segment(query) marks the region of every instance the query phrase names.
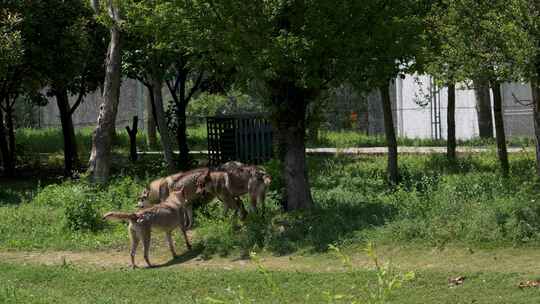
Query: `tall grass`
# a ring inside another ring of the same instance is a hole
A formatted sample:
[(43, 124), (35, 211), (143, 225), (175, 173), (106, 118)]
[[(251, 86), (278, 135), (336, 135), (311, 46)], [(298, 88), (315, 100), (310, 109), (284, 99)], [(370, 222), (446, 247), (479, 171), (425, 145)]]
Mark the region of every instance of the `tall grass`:
[[(17, 130), (16, 139), (18, 147), (18, 151), (29, 154), (42, 153), (63, 153), (63, 137), (61, 128), (44, 128), (40, 129), (22, 128)], [(206, 126), (202, 124), (198, 124), (189, 127), (187, 131), (190, 148), (194, 150), (206, 150)], [(89, 154), (91, 146), (93, 127), (85, 127), (76, 129), (76, 139), (79, 152), (84, 155)], [(129, 138), (127, 133), (123, 129), (118, 129), (113, 144), (115, 149), (129, 151)], [(145, 131), (140, 129), (137, 135), (137, 145), (139, 150), (145, 150), (160, 149), (160, 147), (149, 147), (147, 143)]]
[[(386, 140), (384, 135), (371, 135), (361, 132), (347, 130), (339, 131), (329, 131), (325, 130), (320, 132), (317, 141), (307, 143), (309, 147), (334, 147), (338, 148), (357, 147), (371, 147), (386, 146)], [(398, 137), (397, 140), (399, 146), (446, 146), (446, 141), (441, 139), (440, 140), (416, 138)], [(474, 138), (473, 139), (463, 140), (458, 140), (458, 145), (475, 147), (482, 146), (494, 146), (496, 142), (493, 138), (488, 139)], [(517, 147), (530, 146), (534, 144), (533, 139), (526, 137), (512, 137), (507, 139), (508, 145)]]
[[(37, 153), (55, 153), (61, 155), (63, 151), (63, 139), (61, 129), (57, 128), (31, 129), (23, 128), (17, 130), (16, 139), (19, 153), (30, 155)], [(334, 147), (338, 148), (357, 147), (365, 147), (386, 146), (386, 141), (383, 135), (368, 135), (364, 133), (353, 131), (321, 131), (318, 139), (314, 142), (308, 142), (308, 147)], [(207, 132), (205, 124), (195, 124), (188, 127), (188, 144), (191, 150), (207, 150)], [(76, 130), (77, 143), (80, 155), (88, 156), (91, 148), (92, 127), (84, 127)], [(404, 146), (445, 146), (446, 142), (442, 140), (407, 138), (399, 137), (397, 145)], [(125, 130), (118, 130), (114, 142), (114, 147), (117, 152), (127, 154), (129, 149), (129, 138)], [(495, 146), (495, 140), (475, 138), (470, 140), (458, 141), (458, 145), (465, 146)], [(155, 150), (161, 150), (160, 145), (153, 147), (148, 147), (144, 130), (140, 130), (137, 136), (137, 148), (142, 151)], [(509, 146), (525, 147), (533, 145), (532, 138), (522, 137), (512, 137), (508, 141)], [(177, 149), (175, 140), (173, 149)]]
[[(264, 215), (251, 214), (244, 223), (236, 223), (222, 213), (222, 205), (218, 201), (196, 210), (194, 242), (207, 256), (237, 253), (244, 255), (251, 251), (263, 249), (278, 254), (326, 251), (329, 245), (356, 246), (372, 240), (382, 243), (420, 243), (441, 247), (451, 243), (481, 246), (505, 246), (538, 245), (540, 240), (540, 191), (534, 170), (534, 154), (524, 153), (511, 155), (511, 175), (505, 179), (500, 173), (495, 153), (461, 157), (455, 162), (449, 162), (441, 155), (400, 157), (401, 180), (397, 188), (389, 188), (385, 181), (386, 158), (382, 157), (309, 157), (308, 164), (315, 206), (314, 210), (283, 213), (279, 204), (279, 194), (283, 186), (277, 163), (270, 163), (265, 167), (274, 177), (267, 199), (267, 209)], [(132, 210), (139, 192), (150, 179), (164, 174), (163, 164), (157, 162), (143, 170), (137, 167), (119, 172), (106, 187), (97, 187), (82, 181), (74, 181), (35, 188), (35, 183), (27, 189), (20, 187), (2, 187), (0, 193), (0, 239), (0, 247), (25, 249), (34, 248), (70, 249), (116, 247), (126, 245), (126, 236), (122, 225), (95, 222), (97, 215), (110, 210)], [(76, 222), (80, 218), (87, 221)]]

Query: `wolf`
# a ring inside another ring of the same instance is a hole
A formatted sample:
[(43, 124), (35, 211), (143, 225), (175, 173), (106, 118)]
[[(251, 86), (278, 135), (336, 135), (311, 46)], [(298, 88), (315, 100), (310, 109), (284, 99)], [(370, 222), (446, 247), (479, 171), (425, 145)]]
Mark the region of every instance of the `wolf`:
[(132, 268), (136, 268), (135, 257), (138, 244), (142, 239), (144, 254), (144, 258), (148, 267), (153, 267), (149, 259), (149, 252), (152, 229), (156, 228), (165, 231), (168, 245), (174, 259), (176, 254), (172, 238), (172, 231), (178, 227), (182, 233), (188, 250), (191, 250), (192, 246), (186, 233), (187, 227), (187, 221), (186, 214), (183, 210), (188, 203), (186, 199), (185, 192), (183, 188), (178, 191), (172, 192), (165, 201), (151, 207), (134, 212), (108, 212), (102, 217), (107, 220), (117, 219), (129, 221), (128, 231), (130, 236), (131, 244), (131, 248), (130, 255)]
[(176, 191), (181, 188), (184, 189), (184, 195), (189, 203), (184, 209), (186, 214), (188, 230), (193, 226), (193, 203), (200, 204), (205, 204), (213, 200), (215, 197), (208, 193), (196, 194), (196, 181), (199, 176), (205, 172), (205, 168), (196, 169), (179, 173), (152, 181), (141, 193), (136, 204), (138, 208), (146, 208), (164, 201), (168, 197), (170, 193)]
[(271, 182), (271, 176), (262, 169), (258, 167), (249, 165), (230, 167), (228, 171), (213, 171), (207, 168), (206, 172), (199, 176), (197, 180), (197, 193), (203, 193), (207, 192), (216, 196), (224, 202), (226, 208), (234, 207), (242, 209), (243, 205), (238, 206), (231, 199), (245, 194), (249, 194), (251, 205), (251, 211), (255, 212), (259, 204), (264, 210), (264, 202), (267, 189)]

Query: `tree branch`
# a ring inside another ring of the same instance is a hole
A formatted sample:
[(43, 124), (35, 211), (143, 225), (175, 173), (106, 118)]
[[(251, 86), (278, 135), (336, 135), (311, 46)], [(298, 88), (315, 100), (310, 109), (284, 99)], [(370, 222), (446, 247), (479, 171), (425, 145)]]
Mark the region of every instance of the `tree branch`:
[(533, 105), (534, 103), (534, 101), (526, 100), (522, 100), (518, 99), (516, 95), (512, 92), (511, 94), (513, 98), (516, 103), (522, 106), (528, 107)]
[(204, 73), (204, 71), (201, 71), (199, 74), (197, 79), (195, 83), (190, 90), (189, 94), (188, 95), (185, 100), (186, 105), (190, 100), (194, 94), (199, 88), (201, 84)]
[(19, 93), (16, 93), (13, 98), (13, 100), (11, 104), (10, 105), (9, 102), (9, 98), (7, 98), (7, 105), (8, 103), (9, 105), (8, 109), (11, 111), (12, 110), (14, 105), (16, 101), (19, 96)]
[(79, 107), (83, 100), (85, 93), (84, 95), (84, 90), (82, 87), (81, 89), (78, 96), (77, 100), (74, 105), (70, 108), (69, 115), (72, 115), (78, 107)]

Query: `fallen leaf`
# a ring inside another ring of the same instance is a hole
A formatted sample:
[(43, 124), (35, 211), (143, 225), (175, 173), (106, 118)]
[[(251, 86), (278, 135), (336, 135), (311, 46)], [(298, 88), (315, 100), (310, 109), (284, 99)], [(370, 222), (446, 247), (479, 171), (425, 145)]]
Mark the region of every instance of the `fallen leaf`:
[(536, 287), (540, 287), (540, 280), (527, 280), (529, 281), (521, 282), (519, 283), (518, 287), (521, 288), (527, 288)]
[(448, 280), (448, 284), (452, 286), (456, 286), (461, 285), (463, 284), (465, 279), (467, 279), (463, 276), (459, 276), (455, 278), (449, 278)]

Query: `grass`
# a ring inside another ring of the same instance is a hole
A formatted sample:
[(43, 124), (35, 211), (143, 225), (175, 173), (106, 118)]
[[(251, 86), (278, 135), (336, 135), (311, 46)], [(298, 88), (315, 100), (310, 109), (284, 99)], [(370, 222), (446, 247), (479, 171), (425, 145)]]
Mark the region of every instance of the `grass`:
[[(308, 143), (308, 147), (312, 148), (321, 147), (334, 147), (338, 148), (359, 147), (377, 147), (386, 146), (386, 140), (384, 135), (368, 135), (365, 133), (354, 131), (342, 130), (344, 131), (330, 131), (324, 130), (320, 132), (317, 140)], [(414, 146), (418, 147), (425, 146), (446, 146), (446, 140), (441, 140), (399, 137), (397, 140), (399, 146)], [(467, 140), (458, 140), (457, 145), (462, 146), (480, 147), (487, 146), (495, 146), (495, 139), (488, 139), (474, 138)], [(526, 147), (531, 146), (535, 143), (532, 138), (522, 137), (512, 137), (507, 139), (508, 146), (519, 147)]]
[[(19, 150), (23, 152), (28, 151), (32, 152), (28, 154), (43, 153), (63, 153), (63, 137), (61, 129), (57, 128), (49, 128), (37, 129), (23, 128), (17, 130), (16, 139)], [(201, 124), (188, 127), (188, 133), (189, 145), (192, 150), (206, 150), (206, 126)], [(76, 134), (78, 149), (81, 155), (87, 156), (90, 153), (93, 128), (89, 127), (76, 129)], [(117, 152), (128, 153), (129, 149), (129, 138), (126, 131), (118, 129), (115, 139), (114, 146)], [(143, 151), (159, 149), (159, 147), (148, 147), (144, 130), (139, 130), (137, 137), (137, 145), (139, 150)]]
[[(222, 216), (222, 206), (217, 202), (196, 211), (195, 245), (202, 247), (206, 256), (219, 255), (244, 254), (248, 251), (264, 249), (277, 255), (289, 254), (295, 252), (325, 252), (330, 244), (353, 246), (373, 240), (383, 244), (420, 243), (439, 248), (452, 244), (470, 245), (487, 247), (538, 246), (540, 239), (540, 192), (534, 174), (534, 155), (527, 153), (511, 154), (511, 175), (507, 179), (502, 177), (494, 154), (482, 154), (461, 157), (456, 163), (450, 163), (441, 155), (400, 157), (401, 184), (392, 190), (385, 182), (385, 157), (308, 157), (315, 208), (308, 212), (282, 213), (278, 205), (279, 193), (283, 186), (276, 163), (266, 165), (274, 178), (267, 200), (268, 209), (264, 216), (251, 215), (243, 226), (237, 227), (226, 217)], [(115, 169), (117, 176), (106, 186), (97, 187), (82, 180), (48, 185), (30, 183), (26, 189), (21, 185), (0, 190), (0, 241), (0, 248), (25, 250), (32, 249), (77, 250), (116, 248), (125, 244), (125, 231), (123, 225), (100, 222), (99, 216), (109, 210), (132, 210), (138, 194), (148, 181), (163, 174), (163, 164), (146, 161), (146, 166)]]
[[(3, 303), (135, 303), (327, 303), (350, 303), (354, 300), (360, 300), (366, 297), (365, 286), (371, 286), (376, 279), (374, 271), (364, 270), (356, 270), (352, 272), (302, 272), (270, 271), (266, 273), (254, 270), (241, 271), (235, 270), (171, 268), (131, 271), (120, 269), (79, 267), (69, 264), (50, 266), (0, 263), (0, 274), (3, 279), (0, 288), (0, 298)], [(540, 300), (540, 293), (535, 289), (521, 290), (517, 288), (517, 283), (528, 277), (515, 273), (470, 272), (461, 274), (466, 277), (465, 284), (450, 289), (446, 280), (456, 273), (431, 271), (418, 271), (413, 283), (406, 283), (403, 288), (396, 290), (387, 303), (534, 303)]]
[[(38, 153), (51, 153), (53, 159), (61, 156), (63, 152), (63, 141), (61, 129), (57, 128), (45, 128), (43, 129), (17, 129), (16, 140), (20, 151), (31, 151), (21, 155), (28, 158)], [(334, 147), (338, 148), (357, 147), (365, 147), (386, 146), (386, 141), (383, 135), (368, 135), (364, 133), (353, 131), (321, 131), (318, 140), (314, 142), (308, 142), (308, 147), (312, 148), (319, 147)], [(188, 127), (188, 144), (191, 150), (207, 150), (207, 133), (205, 124), (199, 124)], [(76, 130), (78, 148), (82, 159), (86, 159), (90, 152), (93, 127), (86, 127)], [(409, 138), (398, 138), (398, 145), (405, 146), (446, 146), (446, 141), (440, 140)], [(129, 140), (126, 132), (119, 129), (114, 144), (116, 153), (127, 155), (129, 147)], [(459, 146), (495, 146), (495, 140), (476, 138), (458, 142)], [(508, 139), (508, 145), (516, 147), (527, 147), (533, 145), (533, 139), (524, 137), (513, 137)], [(137, 136), (137, 143), (139, 151), (160, 150), (160, 147), (148, 147), (144, 133), (141, 129)]]
[[(165, 173), (161, 160), (149, 158), (135, 167), (115, 162), (114, 177), (106, 186), (94, 186), (83, 179), (71, 181), (45, 179), (1, 180), (0, 197), (0, 257), (4, 253), (0, 267), (0, 298), (2, 303), (48, 303), (53, 302), (86, 303), (149, 302), (219, 303), (352, 303), (355, 299), (367, 304), (370, 293), (377, 289), (377, 274), (357, 250), (371, 240), (383, 247), (382, 254), (404, 271), (414, 270), (416, 279), (395, 290), (387, 303), (533, 303), (540, 300), (540, 293), (535, 289), (520, 290), (517, 286), (520, 281), (537, 279), (540, 238), (540, 191), (534, 170), (534, 153), (518, 153), (510, 155), (511, 175), (505, 178), (501, 176), (495, 152), (460, 157), (456, 162), (449, 162), (441, 155), (400, 155), (400, 185), (390, 189), (385, 181), (386, 158), (378, 156), (346, 157), (307, 157), (315, 208), (307, 212), (282, 213), (277, 203), (283, 184), (276, 162), (266, 164), (266, 168), (274, 176), (265, 215), (250, 215), (244, 224), (237, 226), (222, 214), (222, 207), (216, 202), (197, 210), (193, 235), (194, 254), (203, 260), (175, 260), (164, 268), (128, 272), (116, 263), (95, 266), (80, 260), (76, 265), (68, 260), (57, 265), (41, 265), (37, 262), (59, 264), (61, 252), (67, 250), (107, 261), (120, 255), (120, 265), (127, 265), (127, 236), (125, 224), (101, 222), (100, 215), (109, 210), (133, 210), (138, 192), (150, 180)], [(353, 268), (343, 268), (338, 260), (327, 248), (335, 244), (352, 258)], [(267, 268), (260, 268), (248, 261), (236, 265), (234, 260), (245, 257), (250, 252), (258, 252)], [(465, 285), (450, 288), (446, 280), (458, 276), (466, 276)], [(27, 261), (5, 259), (5, 253), (38, 256)], [(167, 250), (155, 240), (151, 258), (158, 259)]]

